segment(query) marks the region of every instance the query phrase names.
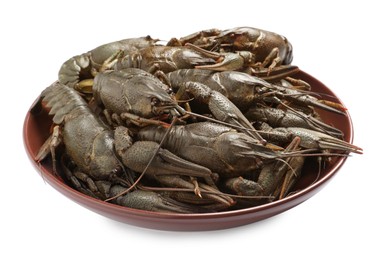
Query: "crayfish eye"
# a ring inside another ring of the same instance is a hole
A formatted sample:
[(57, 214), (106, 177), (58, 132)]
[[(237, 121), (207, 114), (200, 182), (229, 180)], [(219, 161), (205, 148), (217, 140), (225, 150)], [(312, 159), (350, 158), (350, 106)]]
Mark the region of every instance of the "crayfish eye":
[(117, 167), (110, 172), (111, 176), (119, 176), (123, 173), (123, 169), (122, 167), (118, 165)]
[(156, 106), (160, 104), (160, 100), (158, 98), (154, 97), (151, 99), (151, 104), (152, 106)]

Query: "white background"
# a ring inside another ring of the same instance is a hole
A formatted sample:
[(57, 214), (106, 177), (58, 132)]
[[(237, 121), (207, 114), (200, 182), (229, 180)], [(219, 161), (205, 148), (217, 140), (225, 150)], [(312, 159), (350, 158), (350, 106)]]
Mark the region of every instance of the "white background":
[[(1, 1), (0, 3), (0, 34), (1, 134), (0, 237), (0, 259), (81, 259), (113, 259), (137, 257), (148, 259), (191, 259), (205, 258), (207, 254), (216, 259), (253, 257), (259, 259), (344, 259), (350, 257), (369, 259), (382, 259), (382, 172), (381, 167), (382, 131), (378, 126), (382, 112), (382, 28), (381, 9), (372, 1), (324, 1), (268, 1), (173, 1), (90, 1), (86, 3), (79, 1)], [(144, 229), (112, 221), (77, 205), (46, 184), (32, 166), (25, 153), (22, 138), (22, 124), (29, 107), (42, 90), (55, 80), (61, 64), (71, 56), (82, 53), (104, 43), (125, 38), (151, 35), (165, 40), (175, 36), (179, 37), (196, 31), (215, 27), (223, 29), (237, 26), (252, 26), (274, 31), (287, 36), (294, 46), (294, 63), (320, 80), (333, 90), (347, 106), (354, 122), (355, 134), (354, 143), (364, 148), (364, 155), (353, 155), (328, 185), (316, 195), (302, 204), (284, 213), (264, 221), (233, 229), (208, 232), (169, 232)]]

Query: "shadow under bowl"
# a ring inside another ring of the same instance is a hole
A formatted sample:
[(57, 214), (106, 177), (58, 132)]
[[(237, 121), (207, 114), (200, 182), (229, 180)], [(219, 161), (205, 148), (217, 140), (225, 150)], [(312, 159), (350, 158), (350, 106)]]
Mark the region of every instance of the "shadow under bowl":
[[(37, 115), (33, 115), (28, 111), (24, 121), (23, 134), (24, 143), (26, 151), (32, 163), (36, 169), (50, 185), (65, 196), (77, 203), (97, 213), (114, 220), (129, 224), (147, 228), (165, 230), (188, 231), (214, 230), (230, 228), (243, 225), (248, 224), (268, 218), (290, 209), (310, 198), (322, 189), (340, 169), (347, 157), (336, 157), (321, 173), (318, 178), (316, 165), (305, 165), (302, 176), (296, 184), (291, 195), (283, 199), (261, 205), (238, 210), (227, 211), (215, 213), (182, 214), (176, 213), (160, 213), (141, 210), (120, 206), (90, 197), (81, 193), (67, 185), (63, 180), (53, 174), (51, 166), (49, 163), (38, 164), (34, 159), (37, 152), (48, 136), (52, 122), (51, 117), (44, 113)], [(352, 143), (353, 139), (353, 128), (351, 119), (348, 112), (346, 116), (334, 114), (326, 111), (318, 110), (323, 120), (327, 123), (334, 126), (343, 131), (345, 141)], [(338, 97), (327, 87), (318, 80), (303, 71), (300, 71), (293, 77), (301, 79), (307, 82), (311, 85), (314, 92), (322, 93), (329, 96), (330, 101), (342, 103)]]

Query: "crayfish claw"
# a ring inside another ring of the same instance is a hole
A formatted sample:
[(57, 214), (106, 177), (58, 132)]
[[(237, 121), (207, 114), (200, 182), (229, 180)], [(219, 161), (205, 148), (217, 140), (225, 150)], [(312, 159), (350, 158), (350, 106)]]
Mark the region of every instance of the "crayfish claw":
[(198, 65), (194, 67), (197, 69), (205, 69), (215, 71), (221, 71), (238, 70), (244, 68), (245, 65), (249, 63), (248, 60), (252, 58), (251, 52), (237, 52), (233, 53), (231, 52), (223, 53), (219, 53), (206, 50), (192, 44), (188, 43), (184, 46), (186, 46), (198, 52), (207, 57), (215, 60), (216, 64), (204, 65)]
[(322, 100), (307, 99), (307, 104), (327, 111), (336, 113), (341, 115), (345, 115), (346, 117), (346, 113), (345, 111), (347, 110), (344, 106), (339, 103), (330, 102)]
[(295, 65), (279, 65), (270, 70), (268, 68), (264, 68), (251, 66), (252, 67), (251, 74), (257, 77), (261, 78), (266, 81), (275, 81), (280, 80), (293, 75), (300, 71), (299, 67)]
[(196, 69), (205, 69), (215, 71), (227, 71), (238, 70), (243, 68), (245, 64), (245, 60), (244, 59), (240, 54), (236, 53), (225, 53), (216, 60), (217, 62), (216, 64), (208, 65), (203, 65), (195, 66)]
[(239, 195), (248, 196), (258, 196), (262, 194), (263, 194), (263, 190), (261, 186), (256, 182), (251, 180), (245, 179), (242, 177), (235, 177), (233, 178), (228, 178), (225, 182), (225, 187)]
[(347, 111), (347, 108), (342, 105), (342, 104), (326, 100), (321, 100), (317, 101), (319, 102), (326, 105), (326, 106), (331, 107), (337, 109), (341, 111)]
[[(140, 190), (136, 190), (123, 195), (118, 197), (114, 199), (115, 203), (119, 205), (137, 209), (159, 212), (165, 212), (188, 213), (193, 213), (198, 212), (198, 208), (177, 201), (159, 193), (152, 191)], [(127, 188), (117, 185), (116, 185), (111, 188), (111, 195), (117, 195), (124, 191)]]

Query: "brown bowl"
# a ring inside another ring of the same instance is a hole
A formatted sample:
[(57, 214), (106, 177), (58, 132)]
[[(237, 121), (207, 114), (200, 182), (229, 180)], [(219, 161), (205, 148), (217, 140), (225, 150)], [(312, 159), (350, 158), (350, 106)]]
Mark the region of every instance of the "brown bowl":
[[(166, 230), (189, 231), (224, 229), (243, 225), (262, 220), (283, 212), (303, 202), (321, 190), (336, 173), (345, 161), (347, 157), (338, 157), (322, 171), (318, 179), (316, 166), (312, 165), (306, 165), (301, 179), (297, 182), (294, 192), (289, 196), (280, 200), (262, 205), (239, 210), (228, 211), (216, 213), (187, 214), (171, 213), (159, 213), (129, 208), (113, 204), (87, 196), (75, 190), (66, 184), (59, 178), (52, 174), (51, 165), (47, 164), (37, 164), (33, 159), (42, 144), (49, 135), (51, 120), (48, 115), (42, 114), (37, 116), (33, 115), (28, 111), (25, 119), (23, 133), (24, 142), (26, 151), (32, 163), (35, 167), (42, 175), (44, 179), (57, 190), (75, 202), (89, 209), (106, 217), (122, 222), (147, 228)], [(345, 141), (352, 143), (353, 137), (353, 128), (350, 115), (344, 116), (331, 113), (324, 111), (318, 111), (325, 122), (334, 126), (343, 131)], [(326, 94), (330, 96), (329, 100), (341, 103), (332, 91), (319, 81), (305, 72), (299, 71), (294, 77), (299, 78), (311, 84), (313, 91)]]

